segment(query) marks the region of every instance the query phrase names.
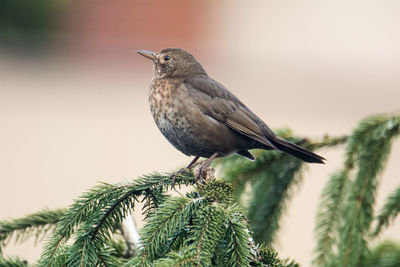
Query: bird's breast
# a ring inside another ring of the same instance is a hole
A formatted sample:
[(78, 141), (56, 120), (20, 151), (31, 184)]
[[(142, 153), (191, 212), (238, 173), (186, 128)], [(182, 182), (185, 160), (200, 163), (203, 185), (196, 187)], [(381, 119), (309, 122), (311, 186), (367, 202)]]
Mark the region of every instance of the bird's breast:
[(183, 127), (186, 113), (184, 109), (186, 104), (185, 100), (185, 96), (187, 93), (181, 85), (181, 81), (172, 79), (153, 79), (150, 91), (149, 100), (151, 112), (158, 127), (165, 136), (169, 135)]
[(172, 121), (177, 117), (179, 112), (182, 108), (182, 104), (181, 100), (184, 96), (182, 90), (179, 90), (179, 81), (166, 79), (153, 79), (150, 88), (150, 93), (149, 98), (150, 108), (157, 125), (160, 126), (159, 124), (166, 124), (165, 120)]

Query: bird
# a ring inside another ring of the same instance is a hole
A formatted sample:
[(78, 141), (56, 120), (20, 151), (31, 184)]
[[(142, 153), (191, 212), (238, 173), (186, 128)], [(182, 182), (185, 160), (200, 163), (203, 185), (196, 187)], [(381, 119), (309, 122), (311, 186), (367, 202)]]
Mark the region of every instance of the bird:
[(174, 147), (183, 153), (194, 158), (186, 168), (191, 169), (196, 163), (200, 157), (208, 158), (201, 163), (199, 174), (201, 176), (215, 158), (228, 156), (235, 153), (253, 161), (255, 157), (250, 153), (249, 149), (277, 150), (291, 155), (309, 163), (324, 163), (325, 158), (301, 147), (278, 136), (254, 113), (232, 93), (221, 84), (210, 77), (202, 66), (191, 53), (179, 48), (166, 48), (157, 53), (146, 50), (137, 50), (138, 54), (152, 61), (154, 66), (154, 75), (150, 85), (149, 102), (152, 115), (157, 126), (161, 132)]

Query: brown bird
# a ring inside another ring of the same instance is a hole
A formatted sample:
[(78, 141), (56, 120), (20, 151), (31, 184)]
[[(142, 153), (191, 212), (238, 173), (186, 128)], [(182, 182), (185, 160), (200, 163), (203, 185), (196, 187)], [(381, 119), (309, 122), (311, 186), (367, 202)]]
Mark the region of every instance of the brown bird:
[(324, 158), (297, 145), (278, 137), (268, 126), (225, 87), (208, 76), (201, 64), (189, 53), (181, 49), (175, 48), (166, 48), (157, 53), (139, 49), (137, 53), (153, 61), (155, 74), (151, 82), (149, 99), (151, 111), (157, 126), (170, 143), (186, 155), (195, 156), (194, 160), (188, 165), (190, 169), (200, 157), (209, 158), (201, 164), (200, 173), (205, 171), (215, 157), (224, 157), (236, 153), (254, 161), (253, 155), (247, 150), (255, 148), (270, 150), (278, 150), (289, 154), (309, 163), (323, 163)]

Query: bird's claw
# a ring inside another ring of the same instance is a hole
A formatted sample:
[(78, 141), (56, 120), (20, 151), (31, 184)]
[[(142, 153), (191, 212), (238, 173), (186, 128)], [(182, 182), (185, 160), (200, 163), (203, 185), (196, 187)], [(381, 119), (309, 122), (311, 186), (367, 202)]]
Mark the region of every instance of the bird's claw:
[(200, 163), (195, 167), (193, 171), (194, 171), (196, 179), (196, 182), (202, 184), (202, 185), (206, 184), (208, 180), (213, 179), (214, 177), (215, 170), (214, 169), (209, 167), (210, 164), (208, 164), (203, 162), (201, 163)]
[(172, 179), (171, 184), (171, 188), (174, 189), (176, 188), (174, 187), (176, 182), (176, 179), (178, 175), (181, 175), (188, 172), (188, 169), (186, 168), (182, 168), (177, 171), (172, 173), (170, 176)]

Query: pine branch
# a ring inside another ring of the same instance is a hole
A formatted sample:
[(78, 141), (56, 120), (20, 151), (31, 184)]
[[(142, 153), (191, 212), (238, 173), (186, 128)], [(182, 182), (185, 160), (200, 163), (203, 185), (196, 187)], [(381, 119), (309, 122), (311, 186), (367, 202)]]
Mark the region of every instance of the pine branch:
[(383, 228), (387, 228), (400, 212), (400, 187), (398, 187), (387, 199), (385, 205), (384, 205), (376, 219), (377, 220), (377, 224), (371, 236), (375, 237), (379, 235)]
[(131, 191), (128, 192), (113, 200), (109, 204), (109, 206), (103, 209), (103, 214), (95, 214), (88, 218), (77, 234), (77, 239), (69, 251), (69, 255), (67, 263), (68, 266), (94, 266), (101, 259), (105, 260), (106, 259), (103, 247), (111, 238), (111, 234), (114, 233), (128, 213), (130, 208), (134, 206), (135, 197), (133, 197), (134, 193)]
[[(161, 267), (180, 266), (201, 266), (198, 262), (195, 254), (195, 250), (196, 250), (194, 245), (192, 245), (187, 247), (183, 247), (178, 251), (172, 251), (168, 254), (167, 254), (165, 258), (162, 258), (156, 261), (155, 261), (153, 266)], [(139, 265), (134, 265), (137, 266)]]
[(367, 248), (367, 243), (366, 239), (373, 216), (373, 205), (375, 202), (375, 194), (378, 182), (378, 176), (383, 169), (387, 160), (390, 150), (392, 141), (399, 133), (400, 117), (388, 117), (384, 115), (378, 115), (366, 119), (362, 121), (352, 138), (354, 142), (349, 141), (349, 145), (357, 152), (353, 154), (358, 156), (349, 160), (350, 164), (354, 160), (358, 168), (358, 172), (350, 189), (348, 200), (344, 210), (344, 222), (340, 232), (339, 255), (338, 257), (340, 266), (360, 266), (365, 259)]
[[(279, 221), (284, 210), (285, 204), (289, 199), (292, 186), (301, 180), (301, 161), (281, 153), (270, 151), (255, 150), (253, 153), (257, 157), (254, 162), (249, 161), (238, 156), (233, 156), (229, 158), (220, 160), (216, 163), (220, 167), (224, 177), (232, 184), (234, 199), (241, 204), (240, 198), (244, 195), (246, 185), (251, 184), (252, 192), (252, 197), (248, 208), (249, 219), (254, 227), (255, 239), (258, 241), (272, 242), (277, 230), (279, 229)], [(337, 146), (343, 144), (347, 141), (347, 136), (331, 137), (326, 136), (320, 141), (316, 142), (312, 142), (307, 139), (293, 138), (290, 130), (285, 129), (280, 131), (277, 131), (279, 135), (311, 150)]]
[(317, 213), (317, 224), (315, 229), (317, 240), (317, 246), (315, 250), (316, 255), (313, 261), (314, 266), (328, 266), (334, 257), (333, 248), (337, 243), (338, 232), (337, 230), (339, 226), (339, 218), (341, 215), (343, 207), (344, 197), (346, 194), (346, 185), (348, 182), (348, 170), (342, 170), (333, 174), (324, 188), (322, 193), (320, 202)]
[[(385, 115), (379, 115), (365, 118), (354, 131), (347, 141), (345, 164), (344, 169), (334, 174), (325, 188), (321, 197), (321, 201), (317, 215), (317, 221), (316, 234), (318, 241), (315, 251), (316, 255), (313, 262), (318, 266), (329, 266), (334, 257), (333, 251), (336, 246), (339, 232), (341, 241), (345, 240), (343, 236), (344, 231), (344, 227), (354, 227), (353, 230), (349, 229), (348, 234), (353, 233), (357, 240), (346, 239), (347, 244), (353, 244), (358, 247), (361, 251), (365, 251), (366, 247), (365, 236), (363, 232), (357, 234), (357, 230), (369, 227), (372, 216), (372, 206), (375, 200), (374, 195), (377, 183), (377, 176), (382, 169), (389, 153), (392, 138), (398, 134), (398, 116), (389, 117)], [(344, 214), (351, 217), (355, 220), (359, 219), (365, 221), (360, 225), (354, 226), (355, 221), (347, 221), (339, 214)], [(354, 169), (358, 172), (354, 181), (350, 181), (351, 173)], [(357, 257), (355, 253), (351, 253), (354, 258), (363, 259), (360, 252)], [(357, 210), (362, 213), (355, 213), (351, 216), (351, 212)], [(351, 187), (347, 190), (349, 182)], [(342, 203), (347, 203), (344, 207)], [(339, 229), (340, 225), (344, 226)]]
[[(77, 228), (83, 229), (77, 233), (78, 237), (71, 249), (69, 259), (75, 263), (78, 262), (78, 254), (82, 256), (84, 261), (97, 262), (94, 257), (100, 253), (101, 244), (104, 244), (126, 215), (129, 209), (133, 207), (134, 201), (137, 201), (140, 195), (149, 196), (146, 192), (149, 190), (153, 192), (152, 199), (159, 192), (161, 192), (160, 188), (166, 189), (172, 185), (172, 180), (168, 174), (160, 174), (157, 173), (141, 177), (131, 183), (113, 185), (109, 184), (102, 184), (83, 194), (65, 213), (63, 217), (57, 224), (54, 235), (48, 242), (45, 247), (41, 258), (39, 262), (39, 266), (59, 266), (61, 263), (59, 259), (64, 246), (67, 241), (75, 232)], [(176, 176), (176, 185), (183, 184), (194, 184), (194, 178), (192, 174), (188, 173)], [(97, 248), (93, 249), (92, 243), (97, 244)], [(84, 255), (88, 253), (89, 258)]]
[(224, 233), (226, 219), (224, 210), (217, 203), (213, 203), (213, 204), (203, 207), (197, 211), (196, 215), (193, 220), (193, 225), (191, 229), (191, 234), (185, 243), (188, 245), (195, 244), (195, 258), (198, 265), (211, 266), (211, 261), (219, 243)]
[(258, 242), (264, 242), (268, 244), (272, 243), (275, 235), (279, 227), (279, 221), (283, 212), (286, 202), (290, 196), (290, 188), (301, 180), (301, 171), (302, 163), (300, 160), (284, 154), (280, 154), (275, 161), (271, 162), (269, 165), (265, 165), (264, 170), (257, 175), (257, 181), (253, 187), (253, 193), (248, 212), (248, 217), (254, 233), (253, 238)]
[(122, 266), (127, 267), (153, 267), (154, 265), (154, 261), (146, 257), (144, 256), (146, 255), (142, 255), (142, 250), (138, 250), (134, 253), (136, 254), (127, 262)]
[(174, 235), (179, 232), (188, 225), (189, 221), (192, 217), (205, 202), (203, 198), (197, 198), (193, 199), (182, 197), (169, 199), (150, 215), (148, 222), (141, 232), (141, 241), (144, 245), (142, 254), (151, 259), (155, 259), (165, 254), (169, 249), (169, 242)]
[[(171, 186), (172, 181), (169, 175), (156, 174), (143, 177), (132, 183), (111, 185), (103, 184), (97, 186), (85, 193), (60, 215), (53, 236), (46, 245), (45, 250), (39, 262), (39, 266), (69, 266), (73, 267), (102, 266), (168, 266), (172, 264), (180, 266), (250, 266), (251, 255), (249, 228), (246, 219), (237, 206), (233, 205), (232, 187), (223, 180), (210, 180), (204, 185), (198, 185), (198, 191), (186, 193), (186, 197), (177, 197), (173, 198), (165, 195), (165, 189)], [(123, 252), (126, 246), (116, 242), (116, 234), (123, 220), (141, 195), (145, 198), (141, 200), (148, 203), (147, 224), (144, 228), (142, 238), (142, 246), (130, 260), (125, 259)], [(190, 174), (176, 176), (175, 184), (192, 184), (196, 179)], [(252, 263), (261, 266), (266, 259), (264, 254), (258, 254)], [(19, 260), (0, 258), (0, 260), (11, 264)], [(281, 264), (268, 266), (285, 266)], [(72, 238), (73, 243), (69, 242)]]
[(43, 210), (26, 216), (22, 218), (5, 220), (0, 222), (0, 245), (5, 247), (7, 240), (11, 239), (14, 234), (15, 238), (15, 242), (24, 241), (29, 237), (33, 235), (35, 236), (35, 240), (37, 241), (47, 233), (53, 230), (54, 226), (60, 219), (63, 215), (65, 211), (64, 209), (52, 210), (45, 209)]
[(95, 266), (98, 261), (98, 255), (100, 248), (94, 245), (87, 239), (80, 237), (84, 234), (81, 234), (79, 238), (75, 242), (67, 252), (68, 257), (66, 263), (63, 263), (63, 265), (74, 267), (81, 266), (79, 267), (91, 266)]
[[(180, 266), (249, 266), (250, 253), (248, 227), (244, 216), (236, 206), (232, 206), (232, 187), (223, 180), (211, 180), (207, 184), (198, 186), (198, 192), (192, 192), (183, 197), (170, 198), (149, 214), (148, 221), (141, 233), (142, 248), (136, 252), (135, 257), (128, 262), (125, 266), (141, 266), (147, 264), (153, 264), (157, 266), (167, 266), (176, 265)], [(223, 262), (223, 265), (218, 265), (217, 262)]]
[(107, 267), (118, 266), (122, 266), (126, 260), (121, 260), (123, 259), (114, 256), (114, 251), (112, 248), (108, 247), (104, 247), (98, 255), (98, 261), (96, 265), (96, 266)]
[(56, 226), (55, 232), (44, 248), (42, 256), (39, 262), (39, 266), (61, 266), (63, 263), (58, 260), (64, 245), (80, 224), (85, 222), (87, 218), (100, 211), (106, 207), (110, 199), (114, 199), (126, 193), (130, 187), (126, 185), (114, 186), (110, 184), (103, 184), (97, 186), (85, 193), (68, 209), (63, 217)]
[(104, 247), (108, 247), (111, 252), (110, 256), (111, 255), (114, 257), (122, 259), (128, 259), (133, 256), (133, 255), (135, 251), (130, 251), (129, 248), (127, 241), (124, 238), (122, 234), (116, 233), (115, 232), (112, 239), (110, 239)]
[(221, 171), (222, 175), (228, 182), (232, 184), (233, 192), (233, 196), (236, 202), (240, 204), (240, 198), (243, 194), (247, 183), (254, 183), (258, 181), (259, 175), (263, 172), (266, 167), (270, 165), (279, 158), (279, 154), (274, 152), (258, 150), (254, 150), (253, 153), (256, 157), (256, 161), (250, 161), (238, 155), (234, 155), (230, 157), (225, 159), (218, 159), (216, 165), (221, 167)]
[(371, 250), (368, 256), (367, 263), (364, 265), (367, 267), (396, 267), (400, 266), (400, 244), (390, 241), (383, 241), (371, 249)]
[(330, 137), (327, 135), (325, 135), (321, 141), (313, 142), (308, 141), (307, 139), (302, 139), (305, 140), (306, 140), (305, 146), (314, 150), (325, 148), (329, 148), (334, 147), (345, 144), (348, 140), (349, 137), (345, 135), (336, 137)]
[(231, 207), (227, 210), (228, 218), (228, 222), (226, 234), (227, 238), (227, 247), (225, 250), (226, 255), (227, 256), (223, 257), (227, 259), (226, 263), (230, 266), (250, 266), (250, 248), (249, 243), (250, 237), (248, 229), (247, 231), (247, 226), (244, 222), (244, 216), (240, 213), (236, 207)]
[(30, 266), (27, 261), (22, 259), (18, 257), (4, 257), (0, 252), (0, 266), (5, 267), (26, 267)]
[[(362, 131), (356, 129), (354, 134), (348, 138), (344, 136), (336, 138), (329, 139), (328, 142), (333, 145), (340, 144), (346, 141), (348, 142), (345, 155), (345, 165), (343, 169), (333, 174), (330, 178), (327, 185), (324, 187), (317, 213), (317, 224), (315, 229), (317, 240), (317, 246), (314, 251), (316, 255), (312, 262), (317, 266), (331, 266), (335, 256), (333, 252), (338, 240), (338, 229), (340, 225), (340, 214), (343, 213), (343, 204), (347, 195), (347, 189), (349, 181), (350, 173), (354, 166), (355, 153), (357, 153), (359, 144), (357, 143), (358, 137)], [(322, 141), (321, 143), (314, 146), (318, 147), (320, 145), (324, 146), (327, 144)]]
[(287, 259), (283, 260), (279, 259), (278, 254), (278, 253), (269, 248), (264, 246), (264, 244), (260, 245), (256, 245), (251, 248), (253, 255), (254, 253), (255, 258), (253, 258), (250, 265), (252, 266), (263, 267), (299, 267), (299, 264), (292, 260)]

